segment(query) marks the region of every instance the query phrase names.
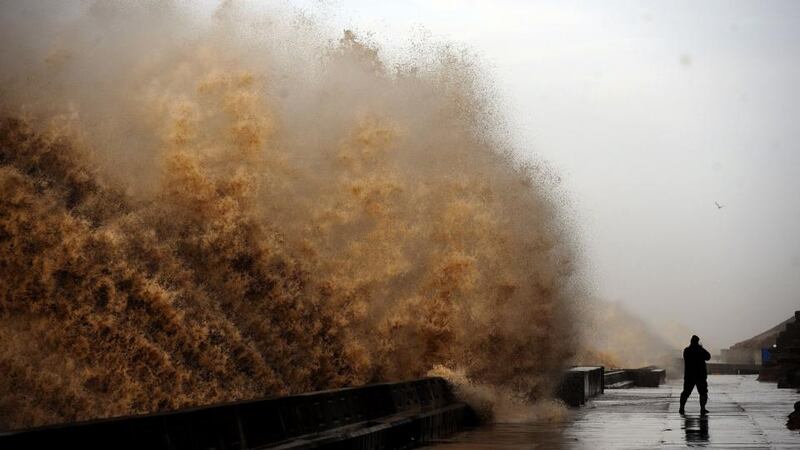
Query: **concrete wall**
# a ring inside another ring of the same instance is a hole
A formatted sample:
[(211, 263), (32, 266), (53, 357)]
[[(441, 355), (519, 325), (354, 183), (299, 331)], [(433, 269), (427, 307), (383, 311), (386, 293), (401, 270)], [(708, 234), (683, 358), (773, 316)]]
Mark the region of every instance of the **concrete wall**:
[(570, 406), (578, 406), (582, 405), (590, 398), (602, 394), (604, 389), (604, 367), (573, 367), (565, 372), (557, 391), (557, 397)]
[(440, 378), (428, 378), (400, 383), (388, 383), (275, 398), (270, 398), (142, 416), (127, 417), (0, 434), (0, 449), (57, 448), (108, 449), (158, 449), (169, 450), (198, 449), (305, 448), (341, 448), (378, 449), (409, 448), (453, 433), (473, 419), (469, 407), (455, 400), (446, 382)]
[(761, 365), (749, 364), (738, 364), (716, 363), (707, 363), (706, 366), (708, 375), (715, 375), (758, 374), (761, 368)]
[(658, 387), (666, 381), (666, 370), (654, 367), (644, 367), (646, 368), (635, 369), (631, 371), (635, 385), (638, 387)]

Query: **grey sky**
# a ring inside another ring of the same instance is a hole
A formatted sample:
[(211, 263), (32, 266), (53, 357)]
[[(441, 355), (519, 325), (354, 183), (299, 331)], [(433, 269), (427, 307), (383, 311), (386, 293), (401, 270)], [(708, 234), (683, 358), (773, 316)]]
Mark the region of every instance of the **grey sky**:
[[(406, 1), (396, 2), (347, 1), (324, 6), (335, 25), (373, 32), (372, 38), (389, 51), (406, 43), (423, 28), (436, 38), (464, 43), (482, 57), (496, 83), (517, 145), (523, 153), (540, 155), (559, 171), (575, 212), (589, 264), (588, 274), (598, 296), (623, 303), (664, 331), (679, 324), (700, 335), (709, 346), (717, 348), (751, 336), (783, 320), (800, 307), (800, 152), (796, 151), (800, 137), (800, 3), (791, 1), (539, 2)], [(718, 211), (715, 200), (726, 206)]]

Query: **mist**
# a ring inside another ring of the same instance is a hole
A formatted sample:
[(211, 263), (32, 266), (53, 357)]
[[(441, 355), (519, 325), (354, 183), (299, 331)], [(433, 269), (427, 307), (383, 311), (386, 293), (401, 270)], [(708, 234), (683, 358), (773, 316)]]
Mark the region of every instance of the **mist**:
[(668, 2), (613, 1), (595, 5), (568, 1), (503, 2), (499, 4), (418, 2), (411, 8), (342, 1), (337, 22), (383, 31), (374, 37), (387, 47), (405, 40), (408, 32), (434, 39), (451, 39), (464, 44), (491, 68), (517, 149), (523, 157), (543, 157), (558, 173), (577, 227), (587, 263), (586, 276), (596, 297), (625, 306), (670, 339), (681, 332), (684, 347), (692, 333), (700, 336), (706, 346), (716, 350), (759, 333), (787, 319), (800, 305), (800, 237), (800, 208), (794, 200), (799, 189), (800, 154), (796, 149), (800, 95), (797, 85), (800, 8), (792, 1), (751, 2), (743, 1)]

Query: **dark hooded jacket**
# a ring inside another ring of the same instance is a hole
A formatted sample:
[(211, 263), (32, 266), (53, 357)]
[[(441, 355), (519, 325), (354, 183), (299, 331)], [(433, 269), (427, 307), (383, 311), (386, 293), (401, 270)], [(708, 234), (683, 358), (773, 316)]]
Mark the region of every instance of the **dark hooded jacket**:
[(705, 379), (707, 376), (706, 361), (710, 360), (711, 354), (698, 344), (692, 344), (685, 348), (683, 352), (684, 363), (685, 367), (684, 378), (693, 379)]

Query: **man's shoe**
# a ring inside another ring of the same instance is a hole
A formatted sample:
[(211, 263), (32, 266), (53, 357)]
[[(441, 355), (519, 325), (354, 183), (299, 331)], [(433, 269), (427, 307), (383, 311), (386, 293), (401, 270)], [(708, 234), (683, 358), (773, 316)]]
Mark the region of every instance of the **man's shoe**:
[(709, 413), (710, 412), (706, 409), (702, 409), (701, 411), (701, 415), (705, 415)]
[(682, 408), (679, 409), (679, 414), (682, 415), (686, 414), (685, 413), (685, 410)]

